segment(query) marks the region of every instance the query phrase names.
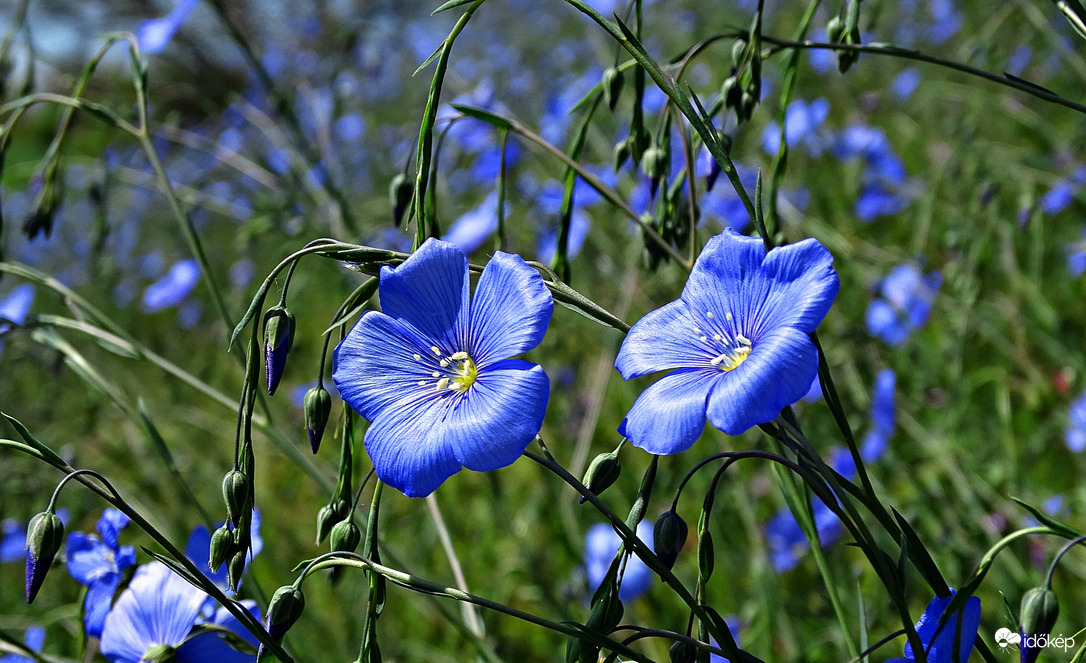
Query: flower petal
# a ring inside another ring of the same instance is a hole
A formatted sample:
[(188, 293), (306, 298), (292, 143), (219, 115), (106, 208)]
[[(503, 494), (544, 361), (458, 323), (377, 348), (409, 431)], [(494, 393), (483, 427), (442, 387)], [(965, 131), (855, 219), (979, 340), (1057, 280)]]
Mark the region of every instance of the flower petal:
[(104, 576), (89, 586), (85, 599), (84, 623), (87, 637), (101, 637), (102, 631), (106, 617), (111, 608), (114, 595), (119, 585), (122, 576), (118, 573), (111, 573)]
[(537, 346), (543, 338), (553, 311), (553, 300), (540, 275), (518, 256), (498, 251), (490, 261), (479, 279), (471, 306), (470, 340), (468, 350), (477, 365), (484, 368), (487, 364), (521, 354)]
[(112, 661), (139, 661), (148, 648), (161, 644), (173, 646), (181, 643), (192, 628), (205, 595), (159, 562), (152, 562), (138, 568), (129, 586), (121, 595), (105, 620), (100, 647), (102, 653)]
[(66, 561), (69, 573), (73, 578), (85, 585), (90, 585), (109, 572), (117, 570), (113, 558), (113, 551), (104, 543), (96, 537), (87, 535), (81, 532), (73, 532), (68, 536), (67, 543)]
[(384, 313), (412, 325), (426, 337), (434, 340), (446, 355), (465, 349), (465, 335), (469, 313), (469, 291), (467, 258), (455, 245), (431, 238), (397, 268), (382, 267), (380, 282), (380, 303)]
[(102, 536), (102, 540), (111, 548), (116, 550), (118, 546), (118, 540), (119, 532), (130, 522), (130, 518), (122, 512), (116, 509), (108, 508), (104, 510), (100, 519), (96, 526), (98, 533)]
[(708, 402), (708, 418), (717, 428), (730, 435), (738, 435), (755, 425), (772, 421), (785, 406), (792, 404), (806, 394), (817, 372), (817, 350), (807, 335), (789, 326), (767, 333), (756, 342), (746, 360), (716, 383)]
[(374, 465), (377, 476), (385, 483), (399, 490), (409, 497), (423, 497), (430, 494), (448, 478), (460, 470), (460, 463), (456, 460), (450, 439), (440, 431), (455, 394), (439, 395), (434, 393), (409, 396), (384, 409), (365, 434), (364, 443)]
[(434, 433), (447, 440), (460, 464), (474, 471), (488, 471), (508, 466), (518, 458), (540, 430), (549, 398), (549, 380), (541, 366), (520, 360), (505, 360), (481, 370), (474, 384), (463, 396)]
[[(710, 240), (696, 262), (682, 296), (696, 319), (707, 325), (702, 316), (712, 312), (716, 328), (733, 337), (736, 331), (755, 341), (762, 335), (782, 326), (793, 326), (805, 332), (813, 331), (825, 315), (838, 291), (838, 278), (832, 266), (832, 256), (823, 246), (813, 239), (778, 248), (766, 254), (761, 240), (740, 235), (727, 228), (724, 233)], [(734, 330), (722, 320), (729, 314), (734, 317)]]
[(650, 312), (633, 325), (623, 342), (615, 361), (615, 367), (626, 380), (660, 371), (679, 368), (703, 368), (718, 354), (699, 341), (698, 323), (691, 315), (685, 302), (678, 300)]
[(640, 448), (655, 454), (669, 454), (681, 452), (690, 447), (702, 433), (705, 423), (707, 400), (714, 385), (726, 378), (718, 369), (677, 371), (664, 377), (646, 389), (638, 398), (619, 428), (619, 432)]
[[(335, 350), (333, 379), (343, 399), (362, 416), (372, 422), (391, 404), (420, 389), (418, 381), (434, 382), (431, 373), (438, 368), (437, 357), (429, 347), (433, 344), (409, 325), (382, 313), (370, 311), (364, 314)], [(432, 384), (424, 389), (433, 390)]]

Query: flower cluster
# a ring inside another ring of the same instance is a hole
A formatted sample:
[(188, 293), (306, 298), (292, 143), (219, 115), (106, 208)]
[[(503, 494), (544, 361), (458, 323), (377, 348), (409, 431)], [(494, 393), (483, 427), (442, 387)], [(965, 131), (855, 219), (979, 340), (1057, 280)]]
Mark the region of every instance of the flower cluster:
[(877, 296), (869, 305), (866, 312), (866, 325), (869, 333), (891, 345), (901, 345), (911, 336), (912, 332), (925, 324), (929, 318), (934, 300), (942, 281), (942, 275), (937, 271), (925, 275), (914, 264), (908, 263), (893, 268), (877, 286)]

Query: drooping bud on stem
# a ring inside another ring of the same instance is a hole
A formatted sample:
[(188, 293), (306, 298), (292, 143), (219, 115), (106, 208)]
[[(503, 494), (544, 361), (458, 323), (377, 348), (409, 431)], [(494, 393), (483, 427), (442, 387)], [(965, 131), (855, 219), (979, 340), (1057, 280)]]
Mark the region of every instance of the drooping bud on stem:
[(331, 397), (328, 391), (319, 385), (308, 390), (304, 398), (304, 414), (306, 426), (313, 454), (317, 453), (329, 418), (331, 407)]
[(285, 306), (277, 305), (268, 310), (264, 318), (265, 371), (268, 391), (268, 395), (273, 395), (282, 377), (287, 357), (293, 343), (296, 325), (294, 316)]
[(52, 511), (47, 511), (38, 514), (32, 518), (28, 525), (27, 534), (26, 578), (25, 587), (27, 604), (32, 603), (44, 581), (53, 561), (63, 542), (64, 526), (59, 517)]

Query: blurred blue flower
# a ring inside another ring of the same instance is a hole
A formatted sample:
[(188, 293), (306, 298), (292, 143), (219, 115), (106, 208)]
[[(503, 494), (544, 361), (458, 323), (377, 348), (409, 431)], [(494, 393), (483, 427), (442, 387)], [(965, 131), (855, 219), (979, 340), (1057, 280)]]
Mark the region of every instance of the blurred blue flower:
[[(187, 542), (185, 550), (186, 556), (211, 580), (228, 596), (232, 596), (236, 593), (229, 586), (227, 578), (227, 565), (223, 564), (218, 571), (211, 571), (210, 566), (210, 553), (211, 533), (206, 526), (201, 525), (194, 528)], [(253, 509), (251, 526), (250, 530), (251, 544), (250, 554), (246, 557), (245, 568), (262, 551), (263, 543), (260, 533), (261, 519), (258, 509)], [(216, 529), (220, 527), (225, 523), (216, 523)], [(231, 531), (234, 526), (230, 525)]]
[[(577, 206), (572, 211), (571, 215), (567, 258), (571, 259), (576, 257), (582, 249), (591, 226), (589, 218), (584, 210)], [(537, 260), (548, 265), (554, 259), (557, 249), (557, 229), (549, 228), (540, 238), (537, 245)]]
[(862, 460), (866, 463), (874, 462), (878, 460), (884, 455), (896, 427), (896, 409), (894, 392), (896, 384), (896, 374), (890, 369), (883, 369), (876, 377), (870, 406), (871, 426), (861, 442), (860, 453)]
[[(817, 49), (810, 49), (808, 52), (808, 61), (812, 69), (819, 74), (825, 74), (836, 69), (836, 56), (832, 50), (819, 48)], [(826, 30), (819, 30), (815, 30), (810, 33), (810, 40), (814, 42), (823, 43), (829, 42)]]
[(13, 325), (17, 326), (24, 324), (34, 299), (35, 291), (34, 286), (28, 283), (24, 283), (15, 287), (0, 303), (0, 352), (3, 348), (3, 335), (11, 329)]
[(1065, 246), (1065, 253), (1069, 272), (1076, 278), (1082, 275), (1086, 270), (1086, 232), (1085, 230), (1082, 237), (1079, 241), (1071, 243)]
[(930, 0), (929, 8), (933, 20), (933, 24), (928, 31), (928, 39), (933, 46), (941, 44), (958, 32), (961, 28), (963, 23), (963, 16), (952, 0)]
[(129, 517), (116, 509), (108, 508), (103, 513), (96, 527), (100, 537), (73, 531), (68, 537), (66, 558), (68, 572), (75, 580), (88, 587), (84, 604), (84, 619), (86, 634), (91, 637), (99, 637), (116, 591), (122, 579), (122, 573), (136, 562), (135, 552), (132, 546), (120, 546), (118, 540), (119, 533), (129, 522)]
[(477, 471), (495, 470), (513, 463), (540, 430), (549, 395), (549, 381), (541, 366), (509, 357), (526, 352), (541, 342), (553, 310), (553, 301), (540, 276), (518, 256), (497, 251), (480, 276), (473, 300), (469, 298), (468, 260), (457, 246), (431, 238), (398, 267), (381, 269), (380, 299), (383, 312), (366, 311), (335, 351), (334, 381), (345, 401), (371, 423), (363, 440), (380, 480), (413, 497), (426, 496), (463, 467)]
[(920, 82), (921, 78), (917, 69), (913, 67), (908, 67), (899, 73), (895, 78), (892, 84), (892, 90), (895, 97), (898, 101), (904, 101), (909, 98), (918, 86)]
[[(738, 618), (732, 615), (724, 616), (725, 623), (731, 633), (736, 645), (741, 647), (740, 636), (741, 625)], [(729, 659), (711, 652), (710, 657), (710, 663), (730, 663)], [(715, 639), (710, 639), (710, 643), (714, 646), (719, 646)]]
[(639, 447), (656, 454), (676, 453), (689, 448), (702, 432), (706, 419), (729, 435), (738, 435), (754, 425), (771, 421), (783, 409), (806, 394), (817, 371), (817, 351), (808, 336), (824, 318), (839, 288), (830, 253), (813, 238), (766, 252), (763, 242), (728, 229), (709, 240), (695, 264), (681, 298), (647, 314), (632, 327), (622, 345), (614, 364), (625, 380), (667, 370), (673, 371), (643, 391), (620, 426), (619, 432)]
[[(611, 525), (604, 523), (599, 523), (592, 526), (587, 533), (585, 543), (585, 564), (590, 592), (594, 592), (603, 580), (622, 543), (620, 538)], [(644, 594), (651, 586), (654, 574), (641, 559), (631, 554), (626, 562), (619, 590), (619, 599), (625, 602), (633, 600)], [(652, 550), (654, 544), (652, 523), (642, 520), (636, 528), (637, 537)]]
[[(45, 636), (45, 630), (42, 626), (34, 625), (27, 628), (24, 637), (24, 641), (27, 648), (34, 652), (41, 653), (44, 644)], [(35, 663), (33, 659), (15, 654), (7, 654), (0, 657), (0, 663)]]
[(216, 635), (212, 641), (201, 636), (188, 639), (207, 596), (157, 560), (138, 568), (130, 584), (122, 593), (106, 618), (100, 644), (101, 653), (112, 663), (139, 663), (151, 648), (162, 646), (176, 648), (176, 663), (205, 663), (209, 661), (255, 661), (255, 654), (237, 658), (238, 652)]
[(1086, 391), (1071, 403), (1069, 410), (1069, 422), (1064, 431), (1065, 443), (1070, 450), (1077, 453), (1086, 450)]
[(1086, 180), (1086, 166), (1079, 166), (1073, 173), (1068, 176), (1058, 179), (1048, 191), (1040, 197), (1038, 202), (1040, 210), (1047, 215), (1054, 215), (1064, 210), (1072, 203), (1077, 192)]
[(937, 271), (924, 275), (914, 264), (904, 264), (893, 268), (879, 284), (876, 298), (869, 305), (865, 316), (867, 329), (870, 334), (892, 345), (899, 345), (905, 342), (914, 330), (924, 325), (929, 317), (934, 299), (942, 282), (942, 275)]
[[(939, 624), (955, 593), (952, 589), (950, 596), (936, 597), (927, 606), (915, 626), (918, 635), (925, 648), (926, 658), (929, 663), (967, 663), (979, 628), (981, 609), (980, 598), (973, 596), (969, 598), (961, 612), (950, 615), (942, 629), (938, 629)], [(892, 659), (886, 663), (910, 663), (916, 660), (911, 643), (906, 643), (904, 650), (904, 658)], [(960, 642), (960, 650), (955, 649), (955, 641)]]
[[(784, 133), (787, 146), (791, 150), (801, 145), (812, 157), (820, 156), (829, 144), (829, 136), (820, 130), (828, 115), (830, 102), (825, 98), (820, 98), (810, 102), (798, 99), (789, 104), (785, 112)], [(770, 122), (765, 128), (762, 135), (762, 147), (769, 155), (776, 155), (779, 149), (780, 137), (780, 127), (774, 122)]]
[(26, 548), (26, 525), (13, 518), (3, 519), (0, 525), (0, 563), (7, 562), (24, 561)]
[(872, 221), (878, 217), (895, 214), (902, 211), (908, 207), (910, 201), (900, 194), (893, 192), (878, 181), (871, 181), (862, 186), (860, 194), (855, 203), (854, 210), (858, 219), (865, 223)]
[[(765, 528), (766, 541), (770, 551), (770, 561), (776, 573), (784, 573), (798, 565), (800, 557), (805, 554), (809, 547), (809, 542), (792, 512), (787, 508), (782, 508), (767, 521)], [(839, 519), (822, 500), (815, 496), (811, 496), (812, 515), (819, 541), (822, 547), (830, 546), (842, 535), (843, 527)], [(856, 475), (856, 468), (850, 453), (847, 449), (836, 447), (830, 451), (827, 463), (838, 473), (850, 480)]]
[(1009, 73), (1013, 76), (1021, 76), (1024, 70), (1028, 65), (1032, 58), (1032, 50), (1027, 44), (1021, 44), (1015, 50), (1009, 58), (1004, 68), (1005, 73)]
[(442, 240), (454, 245), (465, 253), (472, 253), (481, 246), (498, 228), (497, 207), (497, 192), (491, 192), (483, 202), (475, 208), (465, 213), (455, 220), (444, 234)]
[(195, 259), (186, 259), (178, 262), (173, 265), (165, 276), (147, 287), (144, 291), (141, 303), (144, 313), (154, 313), (180, 304), (187, 298), (200, 279), (200, 268)]
[(199, 0), (179, 0), (172, 11), (162, 18), (145, 20), (137, 27), (136, 34), (141, 51), (145, 54), (156, 53), (162, 51), (180, 28), (194, 8), (199, 4)]

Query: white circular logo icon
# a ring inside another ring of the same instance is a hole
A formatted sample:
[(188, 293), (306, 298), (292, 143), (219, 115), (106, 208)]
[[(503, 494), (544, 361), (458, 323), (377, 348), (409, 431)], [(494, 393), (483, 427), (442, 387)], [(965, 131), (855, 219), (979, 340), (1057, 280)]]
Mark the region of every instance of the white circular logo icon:
[(1021, 641), (1021, 635), (1006, 628), (1000, 628), (995, 634), (995, 641), (1001, 650), (1005, 650), (1013, 645), (1018, 645)]

